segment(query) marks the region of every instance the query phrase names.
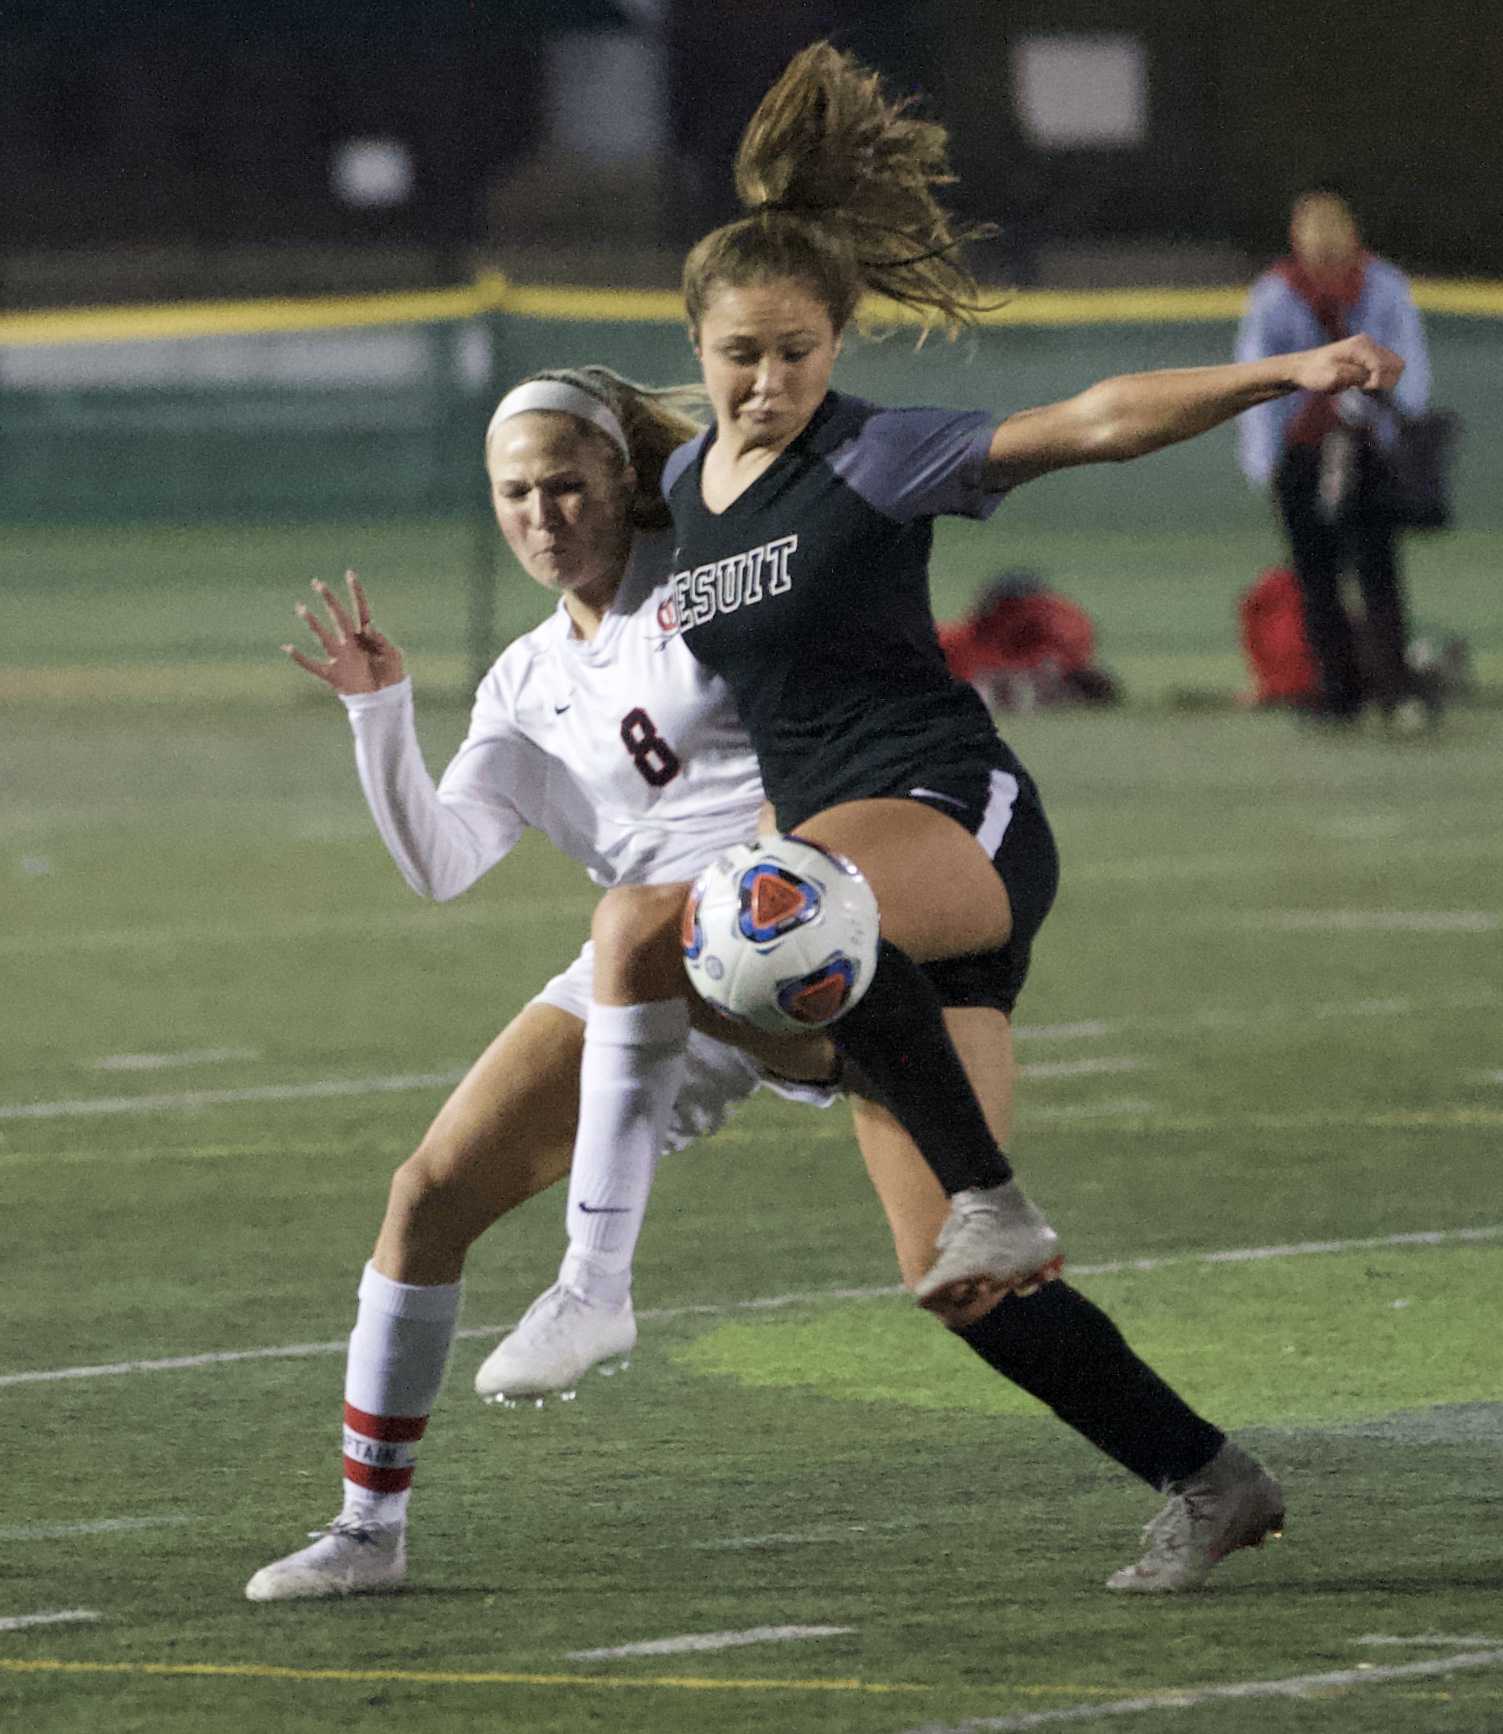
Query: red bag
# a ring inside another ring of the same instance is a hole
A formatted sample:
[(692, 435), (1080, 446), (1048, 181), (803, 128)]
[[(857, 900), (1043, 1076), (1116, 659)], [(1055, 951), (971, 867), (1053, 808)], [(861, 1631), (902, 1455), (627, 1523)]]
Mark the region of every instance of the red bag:
[(1254, 681), (1254, 702), (1260, 705), (1291, 704), (1315, 698), (1320, 690), (1317, 669), (1306, 638), (1300, 595), (1293, 571), (1280, 567), (1265, 569), (1239, 600), (1240, 637)]
[(981, 610), (963, 620), (939, 625), (939, 641), (952, 673), (960, 679), (974, 684), (989, 675), (1031, 673), (1047, 670), (1063, 675), (1090, 667), (1094, 652), (1094, 628), (1089, 616), (1079, 606), (1048, 590), (1039, 590), (1029, 594), (998, 595)]

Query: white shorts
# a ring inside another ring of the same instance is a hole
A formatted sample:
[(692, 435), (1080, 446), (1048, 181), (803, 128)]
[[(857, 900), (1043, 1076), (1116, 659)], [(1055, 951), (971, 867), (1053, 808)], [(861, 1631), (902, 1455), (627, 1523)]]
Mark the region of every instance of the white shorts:
[[(828, 1086), (772, 1078), (749, 1056), (737, 1048), (696, 1031), (690, 1031), (688, 1072), (676, 1101), (665, 1144), (665, 1151), (675, 1151), (720, 1129), (735, 1107), (759, 1088), (766, 1088), (786, 1099), (824, 1108), (839, 1099), (839, 1091)], [(585, 1021), (593, 994), (593, 947), (588, 940), (574, 961), (545, 985), (530, 1003), (551, 1005)]]

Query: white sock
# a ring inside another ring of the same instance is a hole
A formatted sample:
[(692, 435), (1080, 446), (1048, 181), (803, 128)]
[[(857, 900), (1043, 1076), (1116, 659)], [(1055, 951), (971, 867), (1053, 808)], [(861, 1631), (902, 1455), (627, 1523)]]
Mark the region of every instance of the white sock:
[(359, 1287), (357, 1318), (349, 1342), (344, 1399), (344, 1513), (383, 1523), (404, 1523), (417, 1448), (441, 1384), (459, 1313), (462, 1284), (412, 1285), (389, 1280), (367, 1262)]
[(589, 1301), (606, 1306), (624, 1306), (630, 1298), (631, 1266), (657, 1162), (687, 1069), (688, 1007), (681, 999), (620, 1006), (592, 1003), (588, 1013), (581, 1076), (580, 1118), (573, 1153), (566, 1222), (570, 1242), (559, 1280)]

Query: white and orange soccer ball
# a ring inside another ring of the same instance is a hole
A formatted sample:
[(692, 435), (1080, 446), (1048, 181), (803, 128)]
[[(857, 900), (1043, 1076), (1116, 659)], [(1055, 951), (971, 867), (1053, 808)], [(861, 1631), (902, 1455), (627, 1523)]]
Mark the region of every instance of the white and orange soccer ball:
[(701, 873), (689, 893), (683, 920), (683, 954), (692, 985), (709, 1005), (727, 1017), (776, 1033), (805, 1033), (829, 1025), (854, 1006), (867, 989), (877, 960), (879, 924), (876, 900), (866, 880), (850, 860), (796, 836), (786, 835), (734, 846)]

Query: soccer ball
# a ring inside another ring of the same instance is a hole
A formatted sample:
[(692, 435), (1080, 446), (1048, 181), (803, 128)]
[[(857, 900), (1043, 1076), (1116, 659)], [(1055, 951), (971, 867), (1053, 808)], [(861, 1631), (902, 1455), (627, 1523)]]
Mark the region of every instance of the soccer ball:
[(703, 871), (692, 887), (684, 910), (682, 934), (684, 961), (695, 990), (712, 1008), (728, 1017), (774, 1033), (804, 1033), (828, 1025), (852, 1008), (864, 994), (876, 964), (879, 933), (878, 906), (869, 886), (852, 861), (792, 834), (734, 846)]

